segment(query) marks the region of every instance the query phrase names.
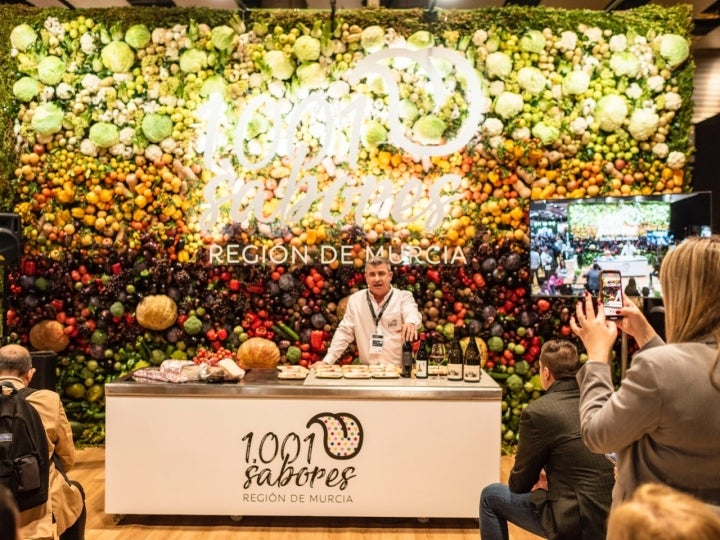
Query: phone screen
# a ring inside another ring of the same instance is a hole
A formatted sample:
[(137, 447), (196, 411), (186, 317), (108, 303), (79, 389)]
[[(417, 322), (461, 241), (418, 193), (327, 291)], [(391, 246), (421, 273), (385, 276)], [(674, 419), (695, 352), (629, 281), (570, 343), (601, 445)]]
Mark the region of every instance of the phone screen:
[(605, 317), (611, 319), (616, 319), (620, 317), (616, 313), (618, 309), (622, 308), (622, 281), (620, 272), (616, 271), (601, 271), (600, 280), (600, 299), (603, 305)]

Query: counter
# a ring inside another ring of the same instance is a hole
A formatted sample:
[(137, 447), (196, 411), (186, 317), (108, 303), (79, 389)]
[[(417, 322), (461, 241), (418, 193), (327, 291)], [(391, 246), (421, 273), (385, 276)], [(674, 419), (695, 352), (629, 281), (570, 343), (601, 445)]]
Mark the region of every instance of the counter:
[(116, 514), (353, 516), (473, 518), (477, 516), (481, 487), (500, 480), (500, 453), (501, 389), (485, 372), (479, 384), (448, 381), (444, 378), (375, 380), (317, 379), (312, 375), (303, 381), (279, 380), (275, 370), (251, 370), (240, 384), (172, 383), (142, 383), (127, 379), (106, 384), (106, 513)]

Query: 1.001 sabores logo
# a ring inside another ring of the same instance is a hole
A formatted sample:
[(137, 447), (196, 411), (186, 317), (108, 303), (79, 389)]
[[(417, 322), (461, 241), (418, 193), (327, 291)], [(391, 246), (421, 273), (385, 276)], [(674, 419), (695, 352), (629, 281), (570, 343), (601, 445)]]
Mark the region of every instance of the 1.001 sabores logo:
[(323, 467), (313, 464), (313, 456), (321, 441), (325, 455), (334, 460), (349, 460), (357, 456), (361, 449), (363, 440), (363, 431), (361, 423), (354, 415), (347, 413), (323, 413), (313, 416), (306, 425), (306, 429), (318, 423), (323, 429), (323, 436), (320, 442), (315, 433), (310, 432), (304, 438), (292, 431), (282, 438), (271, 431), (260, 437), (253, 432), (247, 433), (242, 440), (245, 444), (245, 460), (246, 464), (244, 488), (248, 489), (254, 486), (283, 487), (287, 486), (308, 487), (327, 487), (345, 490), (351, 479), (356, 476), (356, 470), (354, 466), (340, 467)]

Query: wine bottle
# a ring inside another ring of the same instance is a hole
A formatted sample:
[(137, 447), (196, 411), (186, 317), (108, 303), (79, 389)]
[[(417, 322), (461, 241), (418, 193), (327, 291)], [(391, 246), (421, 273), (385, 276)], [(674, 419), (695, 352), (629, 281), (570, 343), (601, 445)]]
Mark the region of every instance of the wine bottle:
[(480, 352), (473, 332), (468, 332), (469, 336), (469, 340), (464, 355), (463, 380), (466, 382), (479, 382), (480, 378)]
[(415, 362), (416, 368), (416, 378), (420, 379), (424, 379), (428, 377), (428, 372), (429, 354), (426, 343), (426, 337), (424, 333), (420, 333), (420, 343), (419, 348), (416, 354)]
[(414, 360), (413, 355), (412, 343), (409, 341), (405, 341), (402, 346), (402, 371), (401, 373), (402, 377), (411, 377), (413, 364)]
[(455, 327), (452, 342), (449, 348), (447, 356), (448, 358), (448, 380), (457, 381), (463, 380), (463, 353), (460, 341), (461, 327)]

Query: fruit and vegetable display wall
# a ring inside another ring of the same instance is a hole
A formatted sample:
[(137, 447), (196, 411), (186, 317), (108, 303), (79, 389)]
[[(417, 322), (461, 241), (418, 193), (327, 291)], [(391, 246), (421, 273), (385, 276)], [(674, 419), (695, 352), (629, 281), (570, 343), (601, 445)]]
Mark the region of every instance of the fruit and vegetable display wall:
[(343, 311), (345, 296), (364, 285), (362, 270), (367, 255), (383, 254), (393, 260), (395, 286), (413, 291), (432, 339), (449, 339), (457, 325), (470, 327), (487, 345), (486, 370), (504, 385), (503, 440), (512, 446), (522, 407), (541, 394), (535, 363), (544, 339), (570, 336), (568, 300), (531, 298), (528, 223), (529, 200), (685, 192), (691, 189), (688, 169), (693, 63), (690, 51), (691, 6), (647, 7), (614, 13), (515, 8), (425, 13), (420, 10), (231, 11), (192, 9), (125, 9), (65, 10), (0, 6), (2, 123), (0, 165), (2, 211), (20, 214), (23, 240), (21, 263), (6, 268), (4, 340), (58, 353), (58, 387), (80, 443), (103, 441), (104, 383), (137, 368), (174, 358), (210, 361), (235, 353), (306, 365), (321, 358)]

